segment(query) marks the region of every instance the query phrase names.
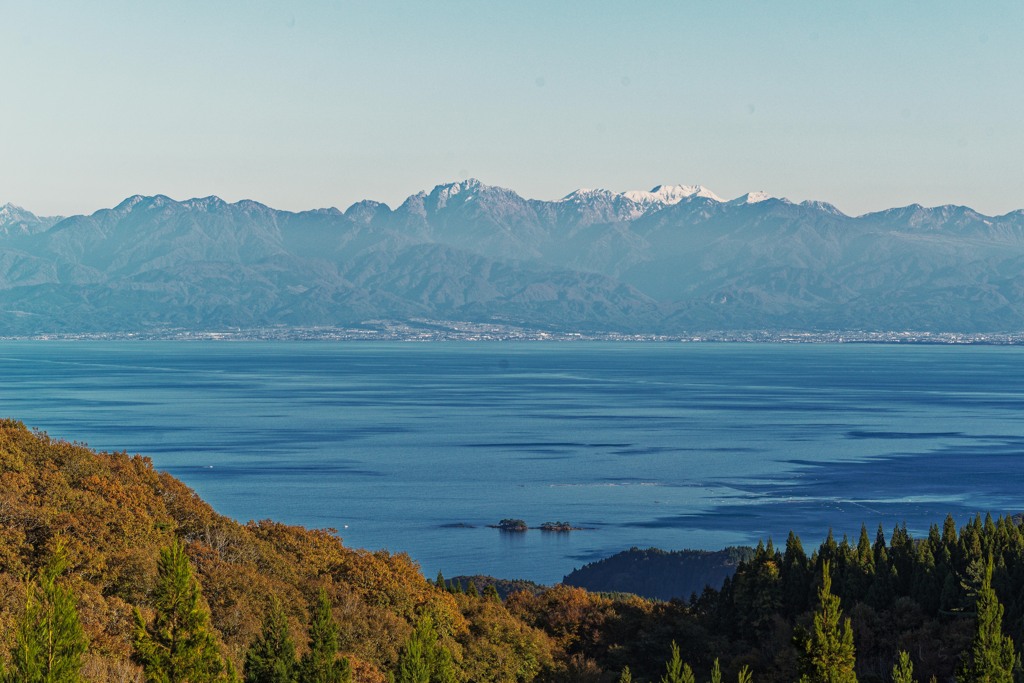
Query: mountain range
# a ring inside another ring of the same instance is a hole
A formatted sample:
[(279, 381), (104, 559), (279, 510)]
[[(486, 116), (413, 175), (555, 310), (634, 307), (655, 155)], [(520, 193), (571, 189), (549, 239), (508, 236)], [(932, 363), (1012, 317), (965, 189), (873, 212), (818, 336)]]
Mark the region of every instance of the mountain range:
[(344, 210), (279, 211), (252, 200), (229, 203), (215, 197), (176, 201), (162, 195), (129, 197), (115, 207), (68, 218), (44, 218), (10, 204), (0, 207), (0, 335), (121, 332), (174, 328), (213, 330), (221, 328), (352, 326), (371, 320), (453, 320), (561, 331), (679, 334), (716, 330), (1009, 332), (1024, 329), (1024, 210), (989, 217), (964, 206), (909, 206), (852, 217), (823, 201), (794, 202), (756, 192), (726, 202), (703, 186), (658, 186), (649, 191), (576, 190), (557, 202), (535, 200), (470, 179), (414, 194), (396, 208), (364, 200)]

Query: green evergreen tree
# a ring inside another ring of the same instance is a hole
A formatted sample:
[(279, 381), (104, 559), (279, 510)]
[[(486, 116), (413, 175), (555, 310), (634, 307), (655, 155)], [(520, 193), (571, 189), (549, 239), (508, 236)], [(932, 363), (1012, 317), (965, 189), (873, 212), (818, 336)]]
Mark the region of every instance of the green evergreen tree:
[(210, 612), (202, 602), (199, 584), (194, 576), (183, 545), (177, 539), (171, 546), (160, 551), (160, 558), (157, 563), (157, 584), (153, 592), (153, 606), (156, 613), (152, 624), (147, 625), (136, 607), (135, 614), (134, 659), (141, 667), (146, 683), (212, 683), (234, 679), (230, 667), (225, 666), (217, 646), (210, 623)]
[(684, 664), (681, 659), (680, 650), (676, 642), (672, 640), (671, 647), (671, 655), (669, 660), (666, 664), (666, 674), (662, 676), (661, 683), (694, 683), (694, 676), (691, 668), (688, 664)]
[(914, 683), (913, 674), (913, 666), (909, 654), (905, 651), (898, 652), (898, 659), (892, 670), (892, 677), (893, 683)]
[(37, 579), (30, 584), (26, 610), (17, 628), (14, 647), (11, 653), (11, 670), (5, 672), (0, 669), (0, 680), (16, 683), (78, 683), (81, 679), (82, 657), (88, 645), (79, 619), (75, 597), (70, 590), (57, 584), (57, 580), (68, 567), (63, 544), (58, 543), (56, 550), (45, 567), (40, 571)]
[(250, 646), (245, 656), (244, 678), (245, 683), (292, 683), (296, 680), (297, 667), (295, 646), (290, 634), (286, 615), (279, 601), (274, 597), (270, 609), (264, 617), (262, 632)]
[(232, 664), (221, 657), (216, 645), (214, 633), (209, 621), (209, 612), (201, 598), (201, 591), (181, 542), (176, 540), (170, 547), (161, 550), (158, 562), (157, 582), (153, 592), (154, 622), (147, 627), (138, 609), (135, 610), (136, 630), (133, 641), (135, 660), (142, 666), (146, 683), (199, 683), (233, 681), (237, 680)]
[(139, 611), (135, 610), (136, 629), (133, 642), (135, 660), (142, 666), (146, 683), (216, 683), (235, 679), (231, 667), (226, 665), (218, 650), (208, 610), (202, 602), (200, 588), (194, 576), (182, 542), (176, 540), (170, 547), (160, 550), (157, 580), (153, 593), (154, 620), (147, 625)]
[(309, 648), (302, 657), (298, 667), (298, 683), (348, 683), (351, 679), (350, 665), (347, 658), (338, 658), (339, 642), (339, 629), (332, 615), (331, 604), (325, 589), (321, 588), (311, 616), (309, 631)]
[(812, 583), (812, 575), (808, 559), (799, 538), (794, 532), (790, 531), (786, 543), (781, 566), (781, 606), (787, 615), (792, 617), (805, 612), (809, 604), (810, 595), (809, 587)]
[(719, 660), (718, 658), (715, 658), (711, 672), (710, 683), (721, 683), (721, 670)]
[(1012, 640), (1002, 633), (1003, 606), (999, 602), (992, 587), (993, 560), (989, 556), (977, 596), (976, 605), (976, 616), (977, 629), (970, 647), (963, 655), (956, 677), (959, 683), (1012, 683), (1015, 673), (1020, 667), (1020, 659), (1015, 650)]
[(617, 683), (632, 683), (632, 675), (629, 666), (624, 666), (620, 675), (618, 679), (617, 678)]
[(752, 683), (752, 672), (748, 666), (744, 665), (738, 672), (738, 683)]
[(442, 645), (430, 615), (423, 615), (417, 623), (412, 635), (403, 648), (399, 656), (397, 673), (389, 677), (395, 683), (456, 683), (457, 676), (451, 653)]
[(819, 598), (819, 610), (814, 616), (812, 633), (802, 641), (801, 666), (802, 670), (801, 683), (856, 683), (854, 646), (852, 629), (848, 618), (840, 625), (842, 617), (839, 597), (831, 593), (830, 563), (826, 561), (823, 565), (822, 585), (818, 592)]

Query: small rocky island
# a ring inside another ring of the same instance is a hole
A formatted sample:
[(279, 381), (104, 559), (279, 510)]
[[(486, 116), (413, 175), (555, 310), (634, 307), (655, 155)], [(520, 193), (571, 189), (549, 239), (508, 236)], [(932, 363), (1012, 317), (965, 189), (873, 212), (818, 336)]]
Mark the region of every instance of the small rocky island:
[(520, 519), (504, 518), (496, 525), (488, 525), (492, 528), (496, 528), (504, 532), (526, 532), (529, 528), (524, 520)]
[[(528, 531), (530, 528), (524, 520), (518, 519), (507, 518), (501, 520), (498, 524), (489, 526), (504, 532), (510, 532), (519, 533)], [(544, 532), (566, 532), (578, 530), (583, 530), (583, 527), (574, 526), (570, 522), (562, 521), (544, 522), (538, 528)]]

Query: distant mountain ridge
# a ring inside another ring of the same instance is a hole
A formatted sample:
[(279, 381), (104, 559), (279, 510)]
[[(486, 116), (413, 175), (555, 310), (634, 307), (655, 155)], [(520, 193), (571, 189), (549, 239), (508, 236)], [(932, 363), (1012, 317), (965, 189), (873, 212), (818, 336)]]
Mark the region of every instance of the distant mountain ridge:
[(0, 208), (0, 335), (273, 326), (348, 326), (368, 320), (460, 320), (563, 331), (695, 334), (712, 330), (906, 330), (978, 333), (1024, 330), (1024, 210), (992, 217), (961, 206), (910, 206), (850, 217), (826, 202), (794, 202), (757, 192), (726, 201), (700, 185), (658, 186), (649, 191), (577, 190), (556, 201), (527, 200), (511, 190), (468, 179), (412, 195), (395, 209), (374, 201), (360, 201), (345, 210), (280, 211), (251, 200), (229, 203), (215, 197), (176, 201), (165, 196), (134, 196), (87, 216), (41, 218), (10, 203)]

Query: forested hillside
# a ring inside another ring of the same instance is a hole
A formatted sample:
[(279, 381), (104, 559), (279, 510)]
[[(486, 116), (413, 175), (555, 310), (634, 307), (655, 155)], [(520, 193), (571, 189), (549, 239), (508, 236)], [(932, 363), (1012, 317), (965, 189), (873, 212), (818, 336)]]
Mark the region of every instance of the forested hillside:
[[(654, 601), (627, 595), (600, 595), (570, 586), (510, 593), (503, 601), (494, 588), (426, 580), (408, 556), (348, 549), (332, 532), (301, 529), (266, 521), (239, 524), (217, 514), (178, 480), (154, 470), (148, 458), (97, 452), (27, 430), (20, 422), (0, 420), (0, 659), (3, 681), (142, 681), (143, 667), (162, 666), (154, 645), (170, 615), (168, 591), (195, 589), (192, 628), (220, 673), (212, 677), (160, 678), (150, 672), (146, 680), (233, 680), (232, 668), (248, 680), (329, 680), (309, 677), (261, 678), (254, 671), (270, 657), (272, 642), (293, 644), (284, 659), (335, 666), (340, 680), (382, 682), (393, 676), (396, 681), (691, 681), (688, 665), (698, 680), (787, 681), (891, 681), (896, 663), (899, 683), (911, 680), (1010, 681), (1019, 664), (1018, 646), (1024, 633), (1024, 534), (1019, 519), (976, 517), (959, 530), (951, 518), (916, 540), (903, 527), (838, 541), (831, 535), (810, 555), (792, 534), (783, 549), (763, 543), (718, 592), (709, 588), (689, 601)], [(81, 625), (81, 647), (69, 647), (82, 678), (47, 678), (22, 675), (49, 609)], [(60, 601), (69, 595), (75, 610)]]
[(684, 550), (670, 552), (655, 548), (642, 549), (632, 548), (605, 559), (589, 563), (565, 576), (562, 583), (598, 592), (628, 592), (651, 598), (665, 600), (688, 597), (694, 593), (700, 593), (707, 586), (717, 589), (722, 586), (725, 579), (733, 575), (738, 565), (752, 556), (752, 547), (731, 547), (718, 551)]

